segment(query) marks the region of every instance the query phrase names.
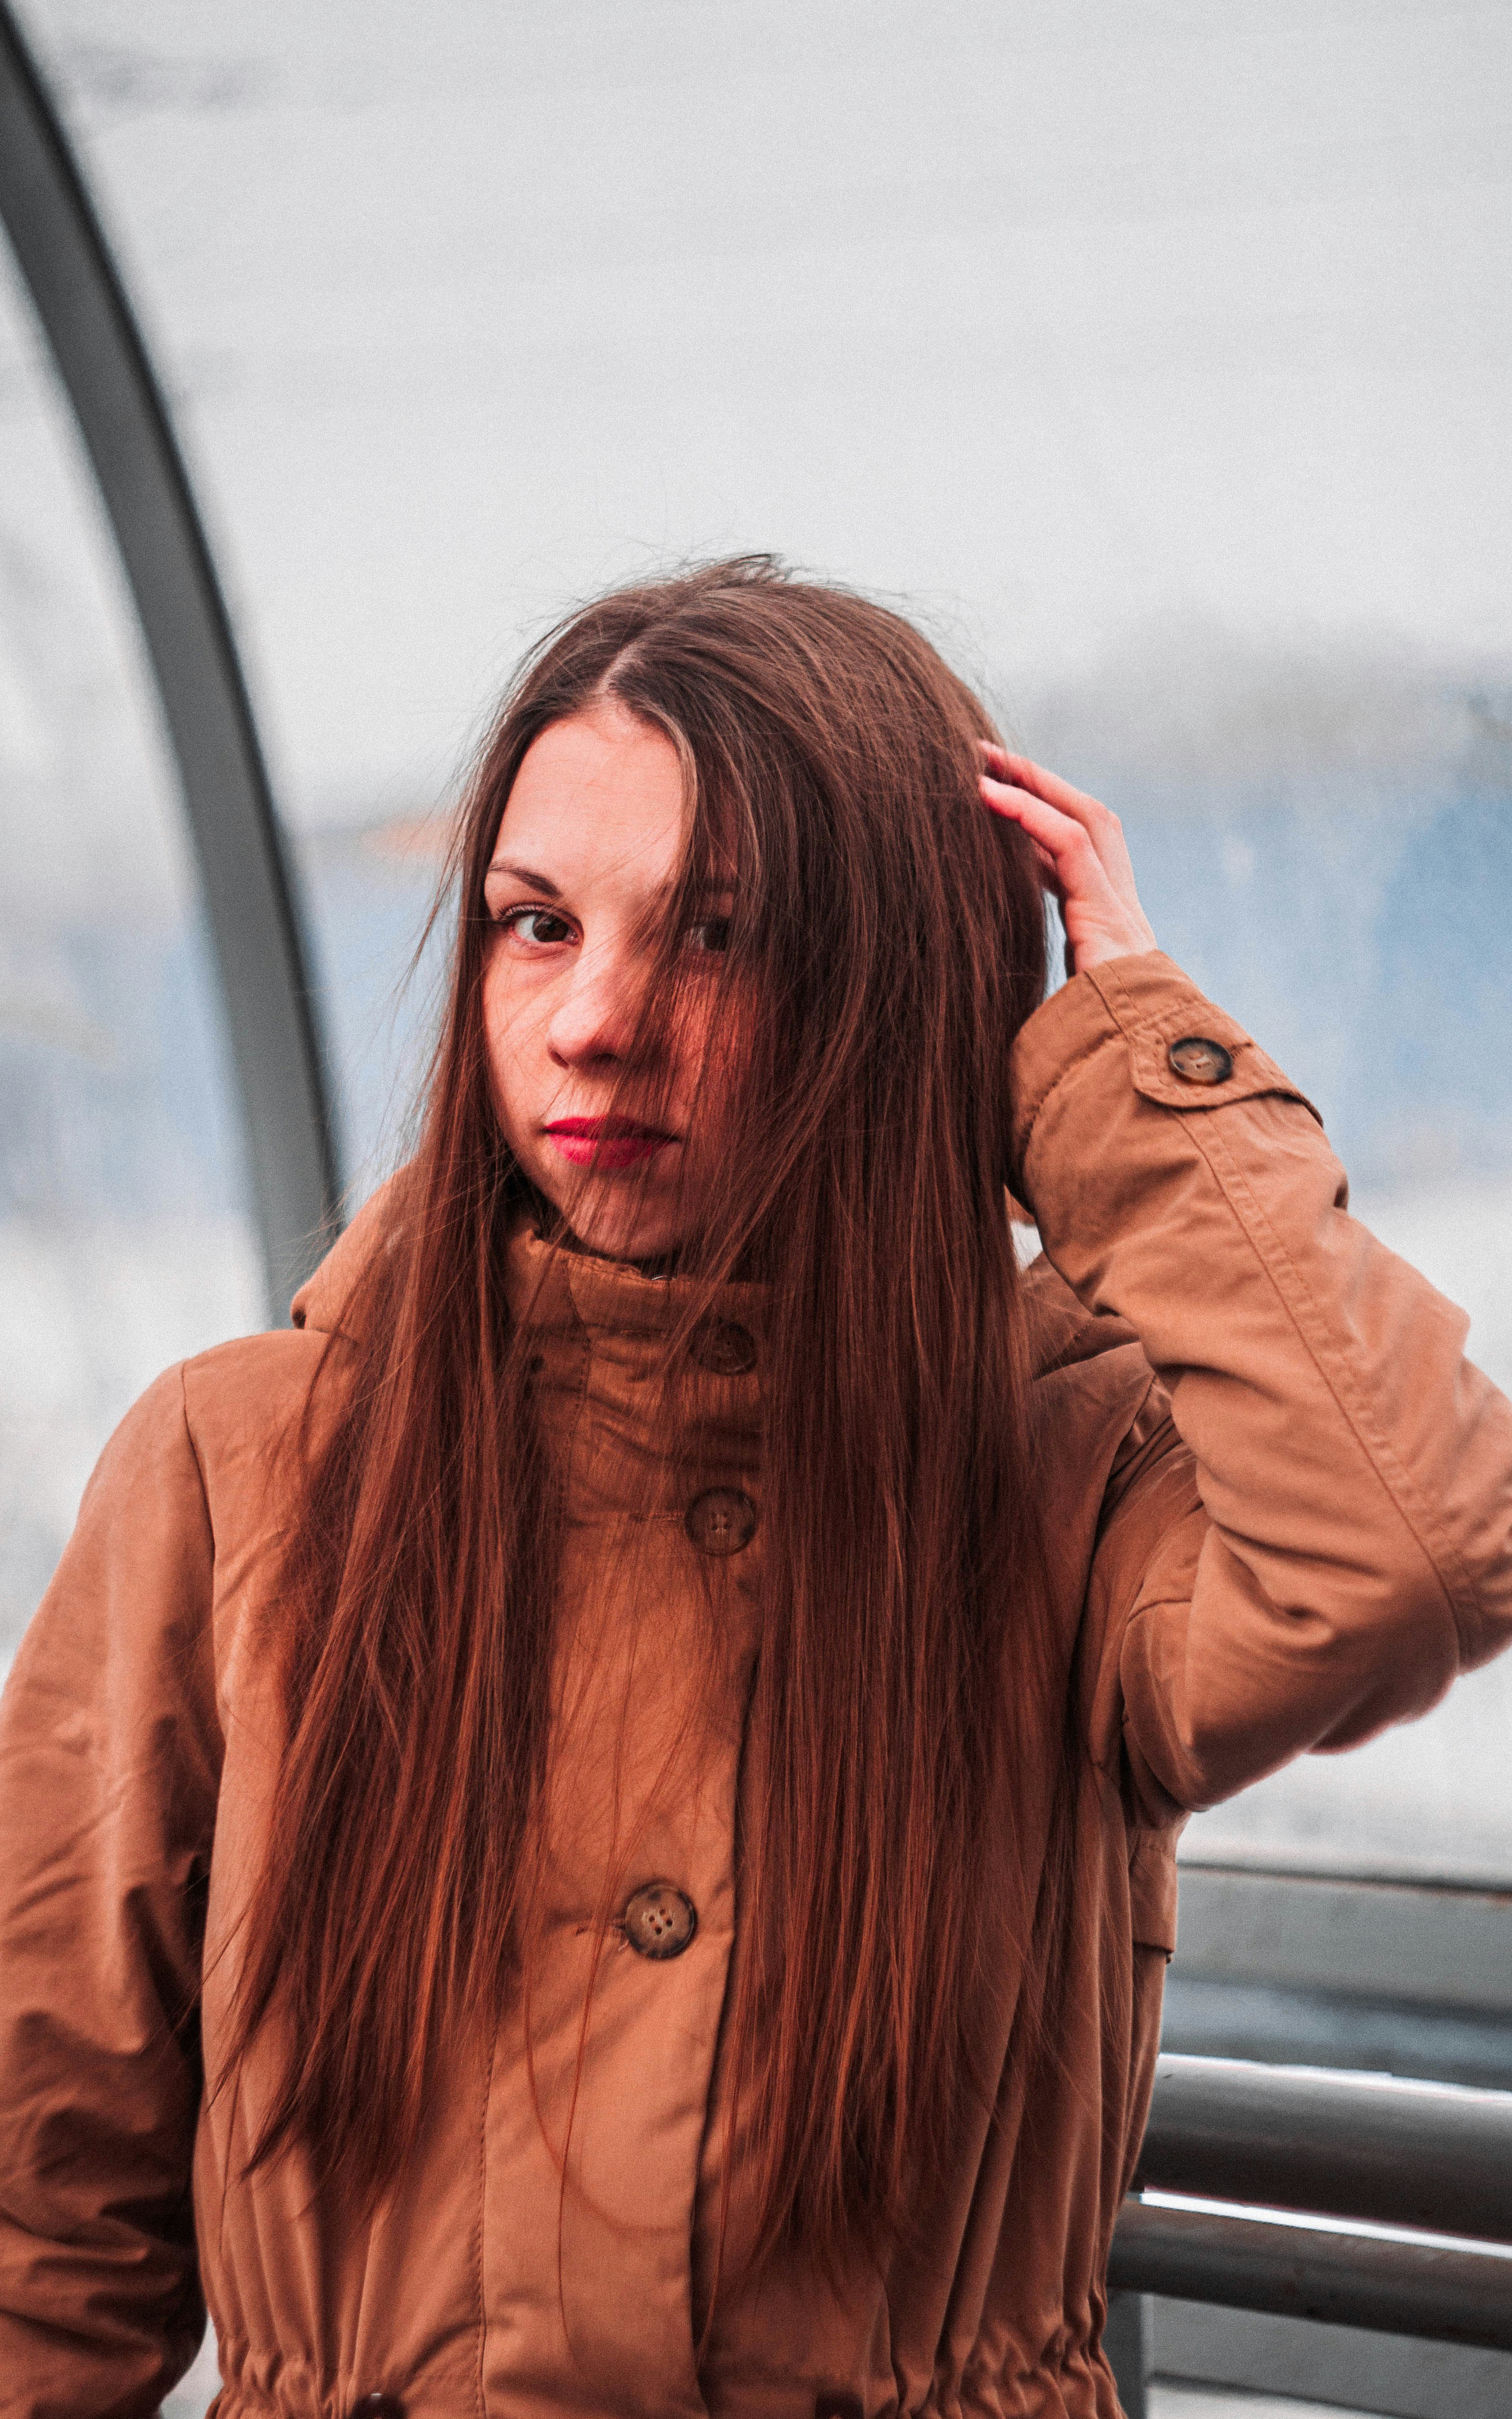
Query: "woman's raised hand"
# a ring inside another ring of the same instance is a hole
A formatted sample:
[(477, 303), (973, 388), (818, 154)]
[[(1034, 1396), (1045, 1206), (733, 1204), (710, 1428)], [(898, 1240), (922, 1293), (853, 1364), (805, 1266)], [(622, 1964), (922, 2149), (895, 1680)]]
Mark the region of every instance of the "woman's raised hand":
[(1131, 860), (1119, 817), (1103, 805), (1032, 763), (985, 740), (981, 745), (985, 767), (979, 785), (985, 808), (1019, 824), (1033, 844), (1044, 887), (1056, 898), (1066, 934), (1068, 973), (1078, 973), (1114, 958), (1153, 949), (1158, 944), (1138, 900)]

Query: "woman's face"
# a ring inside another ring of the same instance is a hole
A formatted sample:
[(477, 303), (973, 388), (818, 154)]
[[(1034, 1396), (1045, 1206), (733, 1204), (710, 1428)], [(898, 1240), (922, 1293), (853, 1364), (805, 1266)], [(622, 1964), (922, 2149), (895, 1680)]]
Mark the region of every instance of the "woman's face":
[(502, 814), (485, 888), (492, 927), (484, 978), (484, 1011), (495, 1099), (509, 1144), (534, 1185), (562, 1210), (573, 1234), (593, 1253), (639, 1261), (671, 1255), (696, 1232), (721, 1147), (734, 1069), (729, 1023), (717, 1036), (713, 1017), (733, 894), (728, 889), (701, 900), (681, 937), (682, 967), (675, 1021), (639, 1031), (646, 992), (679, 880), (688, 824), (680, 761), (668, 738), (611, 702), (549, 727), (525, 754)]

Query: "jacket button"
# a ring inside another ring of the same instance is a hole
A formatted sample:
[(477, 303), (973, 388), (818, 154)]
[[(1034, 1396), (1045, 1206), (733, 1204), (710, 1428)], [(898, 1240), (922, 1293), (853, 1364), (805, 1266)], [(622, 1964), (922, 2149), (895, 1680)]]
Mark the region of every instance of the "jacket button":
[(360, 2397), (351, 2407), (351, 2419), (405, 2419), (405, 2405), (400, 2397), (382, 2392), (373, 2392)]
[(1168, 1061), (1174, 1072), (1184, 1081), (1200, 1086), (1213, 1086), (1227, 1081), (1232, 1073), (1233, 1064), (1229, 1052), (1212, 1040), (1196, 1037), (1186, 1037), (1172, 1043), (1167, 1051)]
[(746, 1374), (754, 1367), (757, 1357), (756, 1344), (748, 1330), (736, 1322), (709, 1316), (701, 1320), (691, 1333), (687, 1348), (698, 1364), (714, 1375), (728, 1377)]
[(814, 2408), (814, 2419), (865, 2419), (864, 2405), (860, 2396), (852, 2392), (821, 2392), (816, 2397)]
[(627, 1901), (623, 1918), (625, 1935), (630, 1947), (642, 1956), (659, 1962), (678, 1956), (688, 1947), (698, 1928), (697, 1911), (690, 1898), (670, 1882), (656, 1881), (639, 1887)]
[(722, 1556), (739, 1552), (749, 1541), (757, 1527), (757, 1511), (748, 1495), (736, 1489), (711, 1488), (699, 1495), (688, 1508), (685, 1522), (687, 1533), (695, 1547), (708, 1555)]

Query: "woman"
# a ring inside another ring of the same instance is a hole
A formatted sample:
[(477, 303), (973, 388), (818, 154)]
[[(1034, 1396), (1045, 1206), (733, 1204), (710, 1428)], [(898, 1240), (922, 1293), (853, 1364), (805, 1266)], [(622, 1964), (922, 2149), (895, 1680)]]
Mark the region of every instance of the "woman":
[[(0, 2372), (7, 2412), (146, 2413), (192, 2355), (207, 2296), (222, 2349), (222, 2413), (347, 2414), (1101, 2412), (1117, 2409), (1101, 2346), (1107, 2245), (1148, 2108), (1181, 1819), (1306, 1749), (1341, 1749), (1423, 1709), (1512, 1631), (1509, 1406), (1461, 1358), (1464, 1319), (1347, 1217), (1343, 1177), (1296, 1087), (1153, 947), (1114, 817), (999, 747), (980, 706), (911, 628), (871, 605), (742, 562), (605, 599), (564, 625), (523, 673), (480, 764), (461, 838), (455, 971), (417, 1158), (367, 1208), (295, 1302), (295, 1329), (223, 1347), (159, 1380), (109, 1445), (6, 1696), (0, 1961)], [(1041, 884), (1058, 899), (1074, 978), (1046, 1002)], [(1003, 1186), (1037, 1218), (1045, 1256), (1019, 1272)]]

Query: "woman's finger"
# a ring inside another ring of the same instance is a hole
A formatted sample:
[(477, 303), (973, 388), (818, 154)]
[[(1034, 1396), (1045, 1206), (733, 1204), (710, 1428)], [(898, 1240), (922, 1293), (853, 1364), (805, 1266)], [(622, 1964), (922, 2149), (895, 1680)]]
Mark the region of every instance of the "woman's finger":
[(1063, 880), (1071, 871), (1082, 869), (1086, 878), (1093, 878), (1093, 868), (1103, 871), (1092, 839), (1085, 826), (1063, 811), (1016, 785), (1000, 782), (984, 774), (980, 784), (982, 800), (989, 809), (1017, 823)]
[(1049, 771), (990, 742), (982, 742), (983, 761), (1005, 776), (1005, 786), (1035, 798), (1084, 831), (1113, 890), (1130, 914), (1143, 920), (1132, 862), (1120, 820), (1103, 802), (1080, 791)]
[(1029, 842), (1042, 888), (1060, 909), (1064, 918), (1071, 897), (1099, 894), (1112, 900), (1113, 894), (1088, 838), (1077, 825), (1026, 793), (994, 782), (984, 775), (980, 782), (982, 803), (995, 814), (1016, 824)]
[[(1042, 885), (1058, 901), (1068, 941), (1068, 969), (1080, 970), (1111, 958), (1155, 948), (1155, 940), (1140, 903), (1120, 824), (1102, 804), (1002, 749), (983, 743), (983, 760), (991, 768), (980, 776), (980, 792), (984, 808), (1019, 826), (1033, 847)], [(1041, 778), (1036, 790), (997, 776), (1023, 765)], [(1054, 801), (1042, 793), (1054, 787)]]
[(1008, 785), (1035, 798), (1069, 819), (1088, 834), (1117, 889), (1128, 896), (1133, 896), (1133, 873), (1119, 819), (1103, 802), (1032, 762), (990, 742), (982, 742), (983, 759)]
[(1116, 823), (1117, 819), (1102, 801), (1078, 790), (1058, 776), (991, 741), (980, 742), (984, 757), (1011, 786), (1023, 790), (1088, 828), (1102, 819)]

